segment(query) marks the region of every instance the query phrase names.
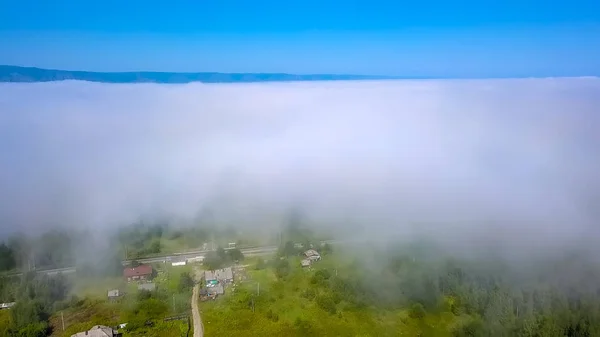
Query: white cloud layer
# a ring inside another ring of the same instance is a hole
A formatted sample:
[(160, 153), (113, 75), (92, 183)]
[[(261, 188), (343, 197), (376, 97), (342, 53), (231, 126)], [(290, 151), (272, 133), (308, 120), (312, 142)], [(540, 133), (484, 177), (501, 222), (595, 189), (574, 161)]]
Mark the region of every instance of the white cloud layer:
[(552, 245), (597, 235), (600, 212), (600, 79), (592, 78), (563, 79), (324, 82), (209, 85), (201, 84), (175, 85), (136, 84), (122, 85), (73, 82), (22, 84), (0, 84), (0, 232), (37, 229), (57, 224), (101, 228), (132, 220), (142, 212), (161, 210), (189, 218), (208, 205), (223, 219), (253, 226), (301, 201), (311, 217), (334, 223), (358, 224), (372, 234), (406, 233), (417, 222), (419, 229), (454, 240), (485, 236), (516, 242), (535, 240)]

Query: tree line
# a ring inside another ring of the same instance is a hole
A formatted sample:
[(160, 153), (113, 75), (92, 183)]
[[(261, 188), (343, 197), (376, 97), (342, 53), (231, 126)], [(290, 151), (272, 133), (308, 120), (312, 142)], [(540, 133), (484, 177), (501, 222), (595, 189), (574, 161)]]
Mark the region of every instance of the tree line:
[(67, 278), (61, 274), (50, 276), (38, 274), (34, 272), (26, 272), (22, 277), (9, 279), (6, 278), (0, 279), (0, 288), (6, 297), (17, 303), (10, 310), (11, 319), (8, 327), (6, 327), (5, 334), (9, 337), (39, 337), (46, 336), (50, 331), (48, 320), (52, 313), (70, 306), (79, 301), (75, 296), (68, 297), (71, 288), (71, 284)]

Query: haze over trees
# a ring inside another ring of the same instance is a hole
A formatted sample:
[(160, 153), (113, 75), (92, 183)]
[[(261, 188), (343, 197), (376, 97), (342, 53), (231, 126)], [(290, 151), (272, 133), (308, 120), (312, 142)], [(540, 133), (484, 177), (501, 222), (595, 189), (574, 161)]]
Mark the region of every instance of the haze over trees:
[[(312, 336), (335, 330), (341, 337), (355, 331), (383, 337), (390, 331), (425, 336), (593, 336), (598, 334), (600, 282), (598, 236), (600, 165), (597, 108), (600, 104), (600, 80), (596, 78), (560, 79), (332, 82), (163, 86), (155, 84), (126, 85), (74, 82), (0, 85), (0, 153), (5, 154), (0, 162), (0, 269), (5, 275), (25, 270), (23, 278), (0, 278), (0, 300), (19, 303), (10, 313), (10, 334), (36, 336), (48, 332), (47, 318), (63, 306), (81, 308), (61, 278), (32, 277), (27, 270), (76, 266), (78, 276), (118, 275), (120, 260), (155, 256), (180, 250), (201, 248), (207, 243), (219, 248), (205, 257), (206, 267), (217, 268), (246, 258), (239, 249), (224, 250), (228, 243), (277, 246), (276, 258), (248, 262), (261, 286), (260, 295), (249, 286), (214, 304), (212, 335), (240, 336), (255, 328), (256, 334)], [(133, 326), (146, 324), (144, 319), (158, 319), (169, 312), (168, 295), (140, 298), (128, 310)], [(300, 251), (312, 244), (323, 252), (323, 260), (309, 271), (299, 268)], [(319, 245), (323, 235), (343, 242), (343, 247)], [(189, 291), (190, 281), (185, 275), (173, 287), (182, 292)]]
[[(0, 163), (0, 183), (7, 198), (0, 206), (1, 231), (45, 232), (39, 228), (90, 229), (93, 237), (108, 240), (104, 230), (135, 222), (141, 218), (167, 218), (186, 226), (201, 220), (222, 227), (234, 225), (256, 235), (271, 236), (292, 208), (301, 209), (306, 220), (341, 234), (365, 237), (448, 233), (447, 241), (466, 241), (487, 235), (512, 246), (577, 244), (597, 234), (594, 224), (598, 164), (593, 152), (599, 141), (594, 128), (599, 118), (595, 111), (600, 83), (596, 78), (562, 79), (331, 82), (163, 86), (155, 84), (117, 86), (84, 82), (57, 82), (28, 85), (2, 83), (0, 109), (3, 138), (0, 151), (10, 156)], [(138, 249), (164, 250), (156, 244)], [(38, 124), (39, 116), (54, 116)], [(27, 206), (40, 205), (33, 213)], [(32, 168), (47, 166), (43, 172)]]
[[(400, 331), (409, 336), (595, 336), (600, 332), (600, 288), (599, 284), (600, 266), (593, 256), (566, 254), (564, 259), (544, 259), (524, 258), (520, 263), (495, 257), (457, 257), (450, 254), (439, 254), (442, 248), (430, 240), (381, 248), (356, 246), (350, 249), (339, 249), (312, 266), (313, 270), (301, 269), (298, 256), (277, 256), (266, 265), (252, 270), (254, 278), (262, 280), (259, 294), (254, 284), (236, 289), (235, 293), (218, 303), (208, 303), (203, 307), (204, 317), (212, 323), (207, 326), (207, 333), (216, 336), (243, 336), (248, 334), (265, 335), (281, 333), (300, 336), (339, 335), (395, 336)], [(277, 278), (271, 279), (267, 277), (271, 272)], [(301, 310), (301, 315), (290, 314)]]

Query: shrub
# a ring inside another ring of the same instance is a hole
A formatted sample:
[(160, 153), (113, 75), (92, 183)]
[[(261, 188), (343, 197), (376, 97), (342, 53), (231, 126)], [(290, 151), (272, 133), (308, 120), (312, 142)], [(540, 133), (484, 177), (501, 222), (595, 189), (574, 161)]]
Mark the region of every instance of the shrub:
[(422, 319), (425, 317), (426, 313), (424, 306), (420, 303), (416, 303), (412, 304), (409, 310), (409, 316), (414, 319)]
[(334, 301), (331, 296), (324, 295), (320, 295), (316, 297), (316, 302), (319, 307), (325, 311), (331, 314), (335, 314), (337, 311), (336, 305)]
[(266, 263), (263, 258), (259, 258), (256, 264), (255, 269), (256, 270), (261, 270), (266, 268)]
[(190, 273), (186, 272), (186, 273), (181, 274), (179, 281), (178, 288), (181, 293), (190, 289), (194, 286), (194, 281), (191, 276)]
[(29, 324), (22, 328), (18, 330), (17, 334), (15, 334), (15, 336), (22, 337), (43, 337), (47, 335), (49, 330), (49, 326), (48, 326), (47, 322), (37, 322), (39, 323), (35, 323)]
[(279, 318), (278, 314), (274, 313), (270, 308), (266, 313), (266, 317), (270, 320), (274, 322), (278, 322), (279, 320)]
[(315, 299), (316, 295), (316, 293), (314, 289), (309, 288), (305, 290), (301, 293), (301, 297), (311, 300)]

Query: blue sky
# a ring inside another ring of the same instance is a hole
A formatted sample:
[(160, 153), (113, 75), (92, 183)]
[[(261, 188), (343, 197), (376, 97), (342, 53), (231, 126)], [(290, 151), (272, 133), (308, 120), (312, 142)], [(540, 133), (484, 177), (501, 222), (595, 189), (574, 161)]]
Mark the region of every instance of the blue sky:
[(303, 73), (342, 73), (442, 77), (504, 77), (600, 75), (600, 1), (538, 1), (508, 0), (489, 3), (478, 1), (317, 1), (243, 1), (239, 0), (189, 1), (126, 1), (0, 0), (0, 63), (77, 70), (112, 71), (144, 70), (163, 71), (278, 72)]

